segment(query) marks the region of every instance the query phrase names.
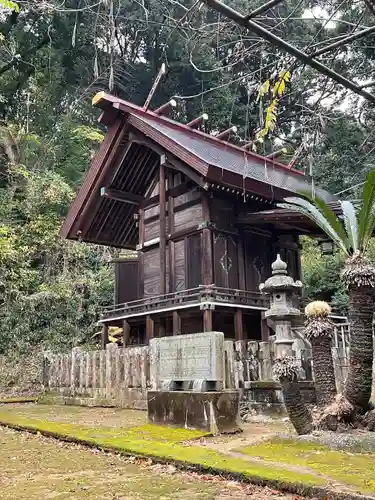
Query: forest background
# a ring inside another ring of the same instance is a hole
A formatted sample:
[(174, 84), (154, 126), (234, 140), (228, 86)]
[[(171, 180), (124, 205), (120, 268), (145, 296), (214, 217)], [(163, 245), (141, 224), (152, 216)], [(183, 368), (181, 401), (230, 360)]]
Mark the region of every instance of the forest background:
[[(263, 43), (193, 2), (169, 0), (67, 0), (63, 3), (52, 1), (19, 1), (19, 9), (0, 3), (0, 353), (15, 356), (45, 349), (62, 350), (91, 341), (100, 309), (113, 301), (112, 249), (65, 241), (58, 236), (59, 228), (93, 155), (103, 137), (104, 129), (97, 123), (98, 111), (91, 107), (91, 97), (99, 90), (109, 91), (137, 104), (144, 102), (162, 62), (167, 64), (168, 74), (159, 87), (150, 107), (155, 107), (175, 96), (178, 102), (178, 120), (189, 121), (205, 111), (209, 114), (209, 129), (213, 131), (238, 125), (236, 141), (253, 139), (264, 124), (268, 98), (259, 91), (267, 80), (275, 80), (283, 69), (291, 68), (291, 79), (279, 104), (275, 129), (254, 147), (261, 154), (268, 154), (282, 147), (286, 150), (281, 160), (287, 163), (295, 159), (296, 167), (311, 175), (314, 182), (346, 198), (355, 198), (367, 173), (373, 166), (375, 143), (374, 115), (369, 104), (357, 96), (348, 95), (324, 77), (308, 69), (298, 69), (277, 49)], [(288, 0), (263, 17), (262, 22), (277, 27), (279, 34), (317, 47), (328, 34), (332, 40), (349, 32), (359, 19), (363, 26), (375, 25), (375, 17), (367, 13), (361, 3)], [(346, 295), (339, 279), (341, 256), (322, 257), (316, 243), (303, 239), (303, 266), (306, 297), (328, 300), (345, 313)], [(367, 82), (374, 71), (375, 37), (371, 35), (335, 51), (331, 65), (346, 75)], [(231, 6), (244, 12), (260, 6), (259, 0), (232, 0)]]

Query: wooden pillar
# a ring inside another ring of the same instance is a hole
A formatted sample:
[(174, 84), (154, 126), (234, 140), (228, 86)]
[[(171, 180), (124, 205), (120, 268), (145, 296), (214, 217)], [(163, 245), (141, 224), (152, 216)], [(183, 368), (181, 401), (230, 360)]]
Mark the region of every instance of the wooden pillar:
[(106, 346), (108, 342), (108, 332), (109, 328), (107, 324), (103, 324), (101, 334), (101, 349), (106, 349)]
[(243, 316), (242, 310), (240, 308), (235, 311), (234, 318), (234, 323), (235, 337), (237, 341), (242, 340), (240, 341), (244, 340)]
[[(144, 259), (143, 248), (139, 253), (139, 296), (143, 298), (144, 292)], [(145, 239), (145, 211), (142, 207), (139, 210), (139, 226), (138, 224), (139, 232), (139, 243), (142, 249)]]
[(267, 319), (264, 317), (264, 313), (260, 313), (262, 314), (261, 319), (261, 338), (263, 342), (268, 342), (269, 340), (269, 328), (267, 323)]
[(178, 311), (173, 311), (173, 316), (172, 314), (173, 322), (173, 335), (180, 335), (181, 333), (181, 319), (180, 315)]
[(158, 337), (164, 337), (166, 335), (166, 331), (165, 318), (160, 318), (159, 322)]
[(244, 236), (242, 232), (239, 236), (238, 241), (238, 260), (239, 282), (239, 288), (242, 290), (246, 290), (246, 268), (245, 264), (244, 245)]
[(127, 347), (129, 343), (130, 335), (130, 326), (127, 320), (125, 319), (123, 322), (123, 347)]
[(204, 285), (213, 285), (213, 259), (212, 238), (212, 234), (211, 229), (205, 228), (202, 232), (202, 276)]
[[(212, 233), (211, 228), (207, 227), (202, 230), (202, 280), (204, 285), (212, 285), (214, 277), (213, 276), (213, 248)], [(202, 206), (203, 216), (206, 224), (210, 224), (210, 210), (208, 194), (204, 192), (202, 195)]]
[[(175, 242), (169, 239), (168, 245), (169, 253), (169, 294), (175, 291)], [(168, 231), (169, 235), (172, 235), (174, 231), (174, 200), (172, 196), (168, 196)], [(173, 185), (173, 176), (172, 172), (169, 172), (168, 177), (168, 190), (172, 189)]]
[(166, 213), (165, 206), (166, 200), (165, 177), (165, 156), (161, 156), (160, 159), (159, 189), (159, 212), (160, 234), (160, 294), (162, 295), (166, 294)]
[(154, 336), (154, 321), (153, 319), (149, 314), (146, 318), (146, 342), (148, 343), (150, 339), (152, 339)]
[(208, 332), (213, 330), (213, 326), (212, 309), (205, 309), (203, 312), (203, 330), (204, 332)]

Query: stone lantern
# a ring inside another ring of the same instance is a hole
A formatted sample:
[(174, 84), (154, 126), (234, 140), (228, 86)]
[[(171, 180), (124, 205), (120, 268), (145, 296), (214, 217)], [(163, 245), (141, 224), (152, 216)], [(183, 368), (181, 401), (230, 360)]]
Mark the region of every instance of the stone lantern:
[(276, 336), (275, 345), (276, 343), (276, 358), (281, 359), (287, 357), (292, 357), (292, 345), (294, 341), (292, 334), (291, 322), (293, 318), (299, 317), (301, 314), (300, 309), (296, 307), (295, 300), (296, 294), (299, 294), (303, 286), (300, 281), (296, 281), (287, 274), (287, 264), (282, 260), (278, 254), (276, 260), (272, 265), (272, 276), (259, 286), (260, 291), (265, 294), (270, 295), (270, 308), (265, 313), (265, 318), (271, 319), (274, 323), (274, 328)]

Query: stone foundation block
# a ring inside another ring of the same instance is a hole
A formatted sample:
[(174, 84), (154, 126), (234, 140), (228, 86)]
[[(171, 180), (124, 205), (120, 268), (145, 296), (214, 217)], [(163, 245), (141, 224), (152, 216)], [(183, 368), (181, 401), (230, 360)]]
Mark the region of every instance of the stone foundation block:
[(148, 419), (150, 423), (169, 425), (208, 431), (214, 434), (223, 433), (231, 433), (239, 431), (239, 411), (240, 393), (236, 391), (210, 392), (176, 391), (148, 391), (147, 396), (147, 401)]

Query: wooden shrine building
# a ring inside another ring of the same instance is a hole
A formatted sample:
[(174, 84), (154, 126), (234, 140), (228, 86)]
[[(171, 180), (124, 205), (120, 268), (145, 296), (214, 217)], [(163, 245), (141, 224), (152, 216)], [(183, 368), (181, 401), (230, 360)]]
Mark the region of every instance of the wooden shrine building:
[[(150, 337), (215, 330), (224, 331), (228, 338), (245, 339), (267, 338), (267, 330), (262, 319), (262, 313), (269, 305), (259, 291), (259, 284), (270, 275), (272, 262), (279, 252), (287, 262), (290, 274), (297, 280), (301, 277), (298, 235), (316, 231), (295, 217), (290, 220), (275, 205), (284, 198), (311, 189), (311, 180), (298, 171), (293, 170), (271, 158), (266, 158), (194, 128), (195, 122), (185, 125), (172, 120), (155, 111), (146, 110), (108, 94), (98, 93), (92, 103), (102, 109), (100, 121), (109, 128), (99, 150), (93, 159), (82, 185), (61, 229), (62, 236), (70, 239), (133, 250), (136, 258), (121, 260), (116, 263), (116, 300), (114, 306), (104, 310), (100, 320), (105, 333), (111, 325), (123, 327), (125, 343), (147, 344)], [(316, 189), (319, 196), (328, 201), (334, 201), (335, 197), (322, 190)]]

